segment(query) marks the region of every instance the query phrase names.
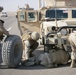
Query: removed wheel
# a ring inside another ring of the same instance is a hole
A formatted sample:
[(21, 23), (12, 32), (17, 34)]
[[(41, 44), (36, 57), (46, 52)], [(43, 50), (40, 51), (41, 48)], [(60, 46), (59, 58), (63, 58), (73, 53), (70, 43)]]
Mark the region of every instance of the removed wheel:
[(9, 35), (11, 36), (7, 37), (3, 44), (2, 49), (2, 59), (5, 66), (12, 67), (17, 67), (19, 64), (21, 60), (22, 56), (22, 52), (23, 48), (22, 41), (19, 36), (15, 35)]

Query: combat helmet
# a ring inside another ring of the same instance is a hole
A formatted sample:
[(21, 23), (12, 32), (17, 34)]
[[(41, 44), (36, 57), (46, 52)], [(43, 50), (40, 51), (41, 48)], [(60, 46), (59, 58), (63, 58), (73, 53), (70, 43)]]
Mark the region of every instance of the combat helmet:
[(31, 34), (31, 38), (34, 40), (38, 40), (40, 37), (39, 33), (38, 32), (34, 32)]

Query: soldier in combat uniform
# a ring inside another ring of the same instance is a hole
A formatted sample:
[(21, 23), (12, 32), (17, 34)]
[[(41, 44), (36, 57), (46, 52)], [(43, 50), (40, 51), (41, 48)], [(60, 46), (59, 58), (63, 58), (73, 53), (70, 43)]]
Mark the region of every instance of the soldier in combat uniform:
[[(4, 21), (2, 20), (0, 20), (0, 40), (2, 40), (3, 36), (3, 34), (8, 35), (9, 35), (8, 31), (4, 28), (3, 23), (4, 25)], [(3, 8), (3, 7), (0, 6), (0, 12), (2, 12)]]
[(71, 46), (72, 50), (71, 55), (71, 59), (72, 61), (70, 67), (73, 67), (71, 68), (76, 67), (76, 30), (74, 31), (69, 35), (69, 39)]
[(39, 33), (35, 32), (32, 32), (28, 38), (24, 40), (23, 39), (24, 45), (24, 47), (22, 59), (25, 60), (30, 59), (28, 58), (33, 56), (32, 52), (38, 47), (38, 42), (37, 41), (40, 37)]

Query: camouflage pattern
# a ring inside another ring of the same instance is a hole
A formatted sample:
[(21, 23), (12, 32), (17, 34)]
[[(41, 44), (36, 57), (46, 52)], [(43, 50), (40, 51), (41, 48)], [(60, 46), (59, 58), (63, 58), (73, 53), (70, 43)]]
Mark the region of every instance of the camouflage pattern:
[(22, 58), (24, 60), (30, 59), (28, 58), (32, 56), (32, 52), (38, 47), (38, 42), (35, 40), (31, 38), (31, 35), (27, 35), (29, 34), (25, 35), (22, 37), (24, 48)]
[[(29, 54), (26, 55), (27, 52), (28, 54), (27, 50), (28, 52), (27, 46), (26, 48), (25, 41), (31, 36), (27, 33), (25, 33), (25, 34), (21, 36), (21, 37), (23, 44), (23, 51), (22, 60), (24, 60), (28, 59)], [(25, 49), (26, 49), (26, 50), (25, 51)]]
[(69, 59), (69, 54), (62, 50), (57, 50), (59, 51), (53, 50), (55, 51), (51, 51), (48, 53), (41, 54), (39, 57), (40, 64), (45, 66), (48, 67), (57, 67), (58, 64), (67, 64)]
[(24, 51), (25, 47), (24, 41), (28, 39), (30, 37), (29, 33), (25, 33), (25, 34), (21, 36), (21, 37), (23, 44), (23, 49)]
[(25, 44), (29, 42), (27, 41), (25, 41), (24, 44), (24, 48), (22, 58), (23, 60), (27, 60), (29, 57), (29, 49)]
[(27, 40), (30, 36), (30, 34), (28, 33), (26, 33), (21, 36), (22, 41), (23, 41)]
[(76, 67), (76, 62), (75, 64), (76, 58), (76, 31), (75, 31), (69, 35), (69, 39), (71, 46), (72, 49), (71, 56), (72, 61), (70, 67)]
[[(0, 38), (4, 35), (2, 34), (9, 35), (8, 31), (4, 28), (3, 23), (4, 25), (4, 21), (2, 20), (0, 20)], [(3, 8), (3, 7), (0, 6), (0, 12), (2, 12)]]
[(72, 59), (72, 61), (70, 67), (72, 68), (76, 67), (76, 63), (75, 60)]

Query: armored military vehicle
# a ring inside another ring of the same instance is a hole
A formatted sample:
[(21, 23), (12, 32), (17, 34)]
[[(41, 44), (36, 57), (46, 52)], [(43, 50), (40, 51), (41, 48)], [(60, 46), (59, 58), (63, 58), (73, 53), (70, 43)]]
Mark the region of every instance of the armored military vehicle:
[(18, 21), (20, 32), (21, 30), (21, 35), (22, 35), (29, 32), (35, 31), (39, 32), (39, 27), (40, 29), (39, 25), (40, 25), (39, 19), (39, 15), (38, 11), (33, 9), (34, 8), (30, 8), (28, 4), (27, 5), (26, 3), (24, 8), (19, 8), (18, 12), (17, 10), (18, 17), (17, 15), (18, 19)]
[[(64, 0), (44, 0), (45, 5), (47, 8), (44, 7), (42, 10), (42, 13), (44, 10), (45, 14), (44, 12), (45, 17), (44, 15), (44, 21), (41, 23), (40, 28), (41, 42), (44, 46), (44, 51), (48, 51), (48, 50), (56, 48), (54, 49), (59, 48), (61, 49), (61, 46), (63, 50), (62, 44), (62, 42), (64, 46), (64, 42), (64, 39), (67, 40), (68, 40), (68, 34), (70, 34), (71, 30), (75, 27), (73, 27), (69, 29), (69, 26), (75, 26), (76, 24), (75, 20), (76, 22), (75, 12), (76, 14), (76, 4), (75, 6), (76, 1), (72, 0), (71, 1), (67, 0), (68, 1)], [(71, 49), (69, 44), (68, 42), (65, 46), (66, 46), (66, 50)], [(59, 33), (58, 32), (59, 27), (60, 28), (63, 27)], [(62, 40), (63, 40), (63, 41), (62, 41), (59, 40)], [(57, 44), (55, 43), (58, 42)], [(59, 38), (60, 35), (60, 39)], [(64, 37), (65, 36), (67, 37)]]
[[(50, 37), (49, 43), (49, 44), (54, 44), (55, 38), (54, 40), (54, 35), (56, 35), (59, 28), (66, 26), (70, 26), (74, 25), (72, 26), (76, 25), (76, 15), (75, 17), (76, 10), (76, 1), (74, 0), (68, 1), (70, 0), (39, 0), (39, 10), (34, 10), (32, 7), (31, 9), (27, 3), (26, 6), (27, 7), (21, 8), (20, 7), (17, 13), (18, 15), (18, 20), (19, 28), (21, 32), (21, 35), (28, 33), (30, 31), (36, 31), (40, 33), (40, 40), (41, 40), (40, 42), (43, 46), (44, 44), (44, 50), (46, 50), (45, 48), (48, 43), (46, 45), (46, 39), (47, 41), (46, 35), (47, 37), (48, 33), (52, 33)], [(60, 32), (64, 35), (68, 34), (67, 33), (66, 29), (64, 29)], [(72, 29), (68, 29), (69, 34), (70, 32), (70, 30)], [(51, 43), (50, 42), (51, 40), (53, 42)], [(48, 46), (49, 48), (49, 45)]]

